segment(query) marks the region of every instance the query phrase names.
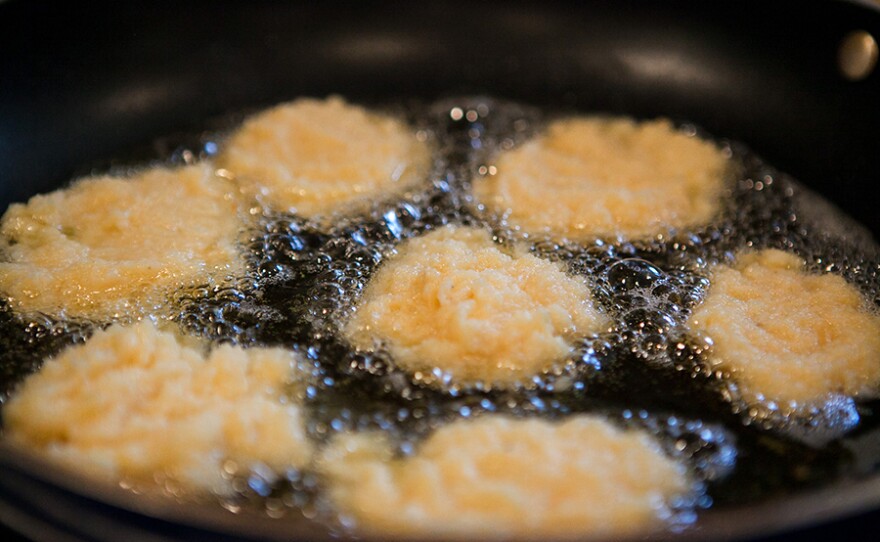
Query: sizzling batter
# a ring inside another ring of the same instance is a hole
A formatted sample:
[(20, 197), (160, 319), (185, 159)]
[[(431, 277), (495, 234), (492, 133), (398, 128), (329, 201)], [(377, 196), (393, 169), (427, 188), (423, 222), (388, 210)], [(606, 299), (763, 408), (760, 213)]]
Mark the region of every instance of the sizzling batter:
[(414, 457), (394, 457), (385, 439), (378, 433), (350, 434), (339, 437), (322, 456), (319, 467), (329, 482), (330, 497), (339, 508), (356, 521), (358, 530), (378, 536), (432, 536), (472, 538), (537, 538), (567, 536), (624, 536), (660, 526), (660, 516), (671, 498), (689, 492), (691, 483), (683, 467), (667, 457), (646, 433), (620, 430), (598, 417), (581, 415), (560, 423), (536, 419), (514, 419), (501, 416), (487, 416), (471, 421), (460, 421), (442, 427), (420, 444)]
[(430, 151), (406, 125), (396, 119), (371, 112), (335, 97), (324, 100), (301, 99), (274, 107), (251, 118), (231, 136), (217, 160), (218, 165), (232, 173), (239, 184), (269, 207), (279, 211), (294, 212), (302, 216), (325, 214), (353, 201), (406, 189), (424, 178), (431, 160)]
[(307, 464), (312, 451), (304, 430), (300, 405), (288, 399), (288, 387), (299, 385), (294, 355), (281, 349), (245, 349), (224, 345), (206, 354), (198, 344), (186, 344), (174, 334), (159, 331), (150, 323), (144, 322), (128, 328), (116, 326), (97, 332), (85, 345), (70, 347), (54, 359), (47, 360), (40, 372), (28, 378), (2, 411), (6, 437), (80, 470), (84, 470), (116, 480), (123, 479), (137, 483), (175, 483), (194, 490), (231, 493), (231, 482), (223, 476), (222, 463), (228, 459), (246, 467), (260, 463), (278, 471)]
[(199, 165), (178, 169), (147, 169), (127, 178), (105, 176), (80, 180), (69, 188), (34, 197), (26, 204), (13, 204), (0, 221), (0, 288), (15, 309), (27, 312), (42, 312), (58, 317), (82, 317), (105, 321), (117, 318), (132, 318), (158, 311), (174, 289), (225, 280), (228, 275), (242, 274), (244, 266), (239, 254), (238, 239), (242, 224), (233, 185), (226, 180), (214, 176), (208, 167)]
[(853, 395), (878, 386), (880, 379), (880, 318), (868, 310), (865, 301), (856, 289), (839, 276), (831, 274), (809, 274), (804, 271), (804, 261), (795, 255), (777, 250), (740, 254), (734, 267), (719, 266), (714, 270), (708, 296), (691, 318), (690, 327), (704, 333), (713, 340), (713, 361), (720, 369), (729, 370), (742, 389), (746, 400), (752, 402), (764, 399), (802, 404), (820, 401), (831, 393)]
[(594, 307), (588, 287), (583, 279), (569, 276), (557, 265), (525, 253), (508, 254), (499, 249), (486, 231), (463, 227), (447, 227), (405, 242), (399, 249), (399, 253), (382, 266), (366, 288), (353, 316), (344, 330), (354, 345), (368, 349), (377, 341), (386, 343), (397, 364), (411, 373), (439, 368), (448, 373), (458, 382), (482, 382), (504, 385), (536, 375), (570, 353), (570, 339), (602, 330), (606, 320)]
[(533, 233), (545, 233), (557, 238), (577, 240), (606, 236), (642, 237), (660, 233), (671, 227), (682, 228), (707, 222), (717, 210), (728, 160), (715, 145), (675, 130), (669, 121), (661, 120), (640, 123), (624, 118), (580, 117), (557, 121), (548, 126), (545, 133), (513, 150), (499, 154), (496, 164), (497, 173), (474, 182), (475, 198), (493, 212), (505, 216), (509, 224)]

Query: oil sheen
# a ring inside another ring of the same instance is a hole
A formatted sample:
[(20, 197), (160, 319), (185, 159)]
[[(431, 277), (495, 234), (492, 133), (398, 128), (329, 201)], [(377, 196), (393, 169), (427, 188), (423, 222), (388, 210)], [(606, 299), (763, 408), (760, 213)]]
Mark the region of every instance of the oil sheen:
[[(498, 158), (540, 136), (544, 127), (566, 116), (557, 111), (483, 97), (456, 97), (437, 101), (375, 107), (412, 125), (415, 138), (431, 147), (434, 156), (422, 182), (345, 207), (345, 211), (307, 218), (255, 205), (244, 251), (248, 271), (231, 285), (204, 285), (179, 292), (169, 319), (188, 333), (218, 344), (287, 348), (311, 363), (315, 372), (302, 396), (306, 436), (318, 449), (354, 433), (379, 434), (395, 461), (417, 456), (420, 446), (442, 427), (500, 416), (504, 419), (559, 422), (593, 415), (618, 428), (649, 435), (664, 454), (689, 471), (688, 487), (665, 513), (669, 529), (686, 528), (711, 508), (756, 502), (871, 473), (870, 438), (878, 432), (876, 386), (787, 409), (751, 394), (748, 402), (738, 395), (735, 375), (713, 363), (713, 340), (688, 322), (711, 292), (714, 273), (721, 266), (734, 266), (739, 254), (769, 249), (795, 254), (803, 263), (803, 273), (837, 275), (863, 297), (866, 312), (875, 312), (879, 297), (880, 254), (869, 233), (789, 176), (771, 167), (742, 144), (714, 138), (687, 124), (674, 125), (678, 134), (712, 143), (729, 163), (728, 173), (717, 192), (718, 208), (699, 224), (688, 222), (624, 235), (603, 233), (572, 239), (535, 228), (521, 229), (509, 216), (474, 197), (475, 187), (497, 173)], [(440, 368), (405, 369), (395, 362), (393, 349), (379, 344), (352, 344), (344, 333), (369, 282), (405, 242), (448, 227), (479, 230), (500, 250), (542, 259), (586, 287), (604, 325), (568, 338), (567, 347), (554, 364), (500, 387), (478, 377), (459, 380)], [(231, 491), (215, 497), (229, 510), (253, 509), (274, 517), (303, 515), (344, 533), (354, 525), (336, 511), (321, 473), (308, 466), (270, 473), (232, 463), (225, 473)], [(20, 315), (0, 304), (0, 398), (7, 400), (26, 376), (39, 370), (44, 358), (86, 338), (110, 322)], [(208, 122), (205, 133), (173, 135), (101, 167), (119, 170), (157, 160), (174, 166), (212, 160), (242, 114)]]

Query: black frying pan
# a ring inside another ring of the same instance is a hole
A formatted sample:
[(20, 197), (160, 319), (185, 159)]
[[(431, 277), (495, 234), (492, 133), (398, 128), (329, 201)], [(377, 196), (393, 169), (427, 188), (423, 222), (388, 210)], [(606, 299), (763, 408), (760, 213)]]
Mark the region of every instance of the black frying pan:
[[(452, 95), (485, 94), (541, 105), (651, 117), (661, 115), (694, 122), (713, 134), (745, 142), (770, 162), (826, 196), (880, 235), (880, 222), (872, 190), (880, 180), (880, 78), (876, 70), (855, 81), (842, 75), (838, 59), (841, 40), (857, 29), (880, 38), (880, 11), (872, 3), (732, 1), (498, 2), (395, 3), (338, 5), (273, 2), (67, 3), (59, 6), (30, 1), (0, 3), (0, 208), (57, 187), (84, 165), (113, 157), (168, 133), (199, 130), (207, 118), (305, 95), (340, 94), (362, 103), (412, 97), (428, 99)], [(240, 518), (211, 507), (180, 507), (89, 484), (5, 448), (0, 448), (0, 519), (38, 540), (245, 540), (325, 537), (321, 530), (294, 522)], [(850, 514), (876, 529), (879, 525), (880, 470), (872, 476), (780, 500), (709, 513), (686, 538), (754, 537), (839, 519), (828, 529), (855, 530)]]

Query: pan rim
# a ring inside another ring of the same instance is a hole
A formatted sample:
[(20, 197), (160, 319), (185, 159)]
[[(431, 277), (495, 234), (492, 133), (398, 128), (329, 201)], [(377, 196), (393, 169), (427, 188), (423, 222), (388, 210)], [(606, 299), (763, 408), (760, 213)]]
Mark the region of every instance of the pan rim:
[[(804, 490), (788, 495), (718, 510), (713, 508), (700, 514), (700, 518), (694, 527), (673, 535), (665, 533), (658, 535), (658, 539), (695, 540), (709, 539), (720, 540), (771, 534), (810, 525), (880, 507), (880, 471), (860, 480), (844, 479), (815, 490)], [(274, 519), (266, 517), (249, 517), (252, 521), (243, 523), (241, 515), (236, 515), (215, 504), (180, 506), (175, 500), (160, 496), (141, 495), (130, 492), (111, 483), (98, 483), (92, 479), (56, 466), (46, 460), (26, 454), (0, 438), (0, 478), (6, 471), (14, 471), (70, 493), (72, 498), (83, 498), (99, 502), (149, 518), (209, 529), (233, 529), (225, 532), (242, 536), (261, 536), (273, 540), (290, 539), (290, 532), (284, 537), (284, 527), (292, 524), (291, 518)], [(833, 0), (840, 4), (848, 4), (880, 13), (880, 4), (875, 0)], [(309, 537), (330, 538), (329, 534), (310, 533)], [(0, 4), (15, 4), (0, 0)], [(748, 522), (741, 521), (748, 514)], [(0, 481), (0, 494), (3, 485)]]

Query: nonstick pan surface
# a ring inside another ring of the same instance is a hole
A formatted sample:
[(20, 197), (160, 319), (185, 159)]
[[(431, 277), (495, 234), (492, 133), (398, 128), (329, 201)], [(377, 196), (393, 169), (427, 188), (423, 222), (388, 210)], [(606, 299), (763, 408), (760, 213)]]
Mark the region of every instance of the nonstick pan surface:
[[(661, 115), (693, 122), (712, 134), (745, 142), (769, 162), (821, 193), (880, 235), (880, 218), (873, 193), (880, 177), (880, 76), (876, 71), (855, 82), (841, 74), (838, 57), (841, 40), (858, 29), (880, 38), (880, 12), (872, 3), (650, 1), (600, 2), (289, 3), (275, 2), (45, 3), (25, 0), (0, 3), (0, 208), (58, 186), (88, 165), (112, 158), (167, 134), (200, 130), (206, 120), (304, 95), (321, 96), (335, 93), (365, 103), (414, 98), (429, 100), (445, 96), (484, 95), (573, 110), (618, 113), (645, 118)], [(138, 497), (62, 474), (34, 459), (0, 447), (0, 519), (37, 540), (272, 540), (325, 537), (313, 526), (235, 516), (211, 507), (185, 507)], [(858, 518), (876, 528), (880, 496), (880, 467), (869, 476), (788, 498), (709, 513), (684, 539), (759, 537), (868, 512)]]

